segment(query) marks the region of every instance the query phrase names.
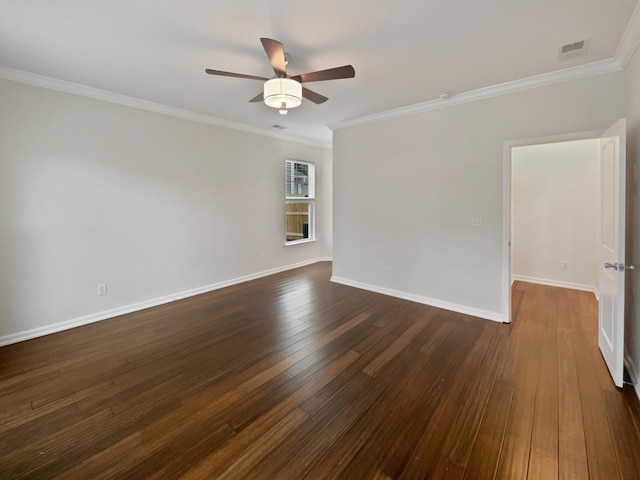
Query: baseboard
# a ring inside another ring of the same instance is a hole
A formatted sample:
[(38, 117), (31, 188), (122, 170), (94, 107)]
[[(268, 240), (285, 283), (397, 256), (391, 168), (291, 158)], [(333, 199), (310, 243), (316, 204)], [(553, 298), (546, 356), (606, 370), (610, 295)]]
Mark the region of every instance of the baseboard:
[(331, 276), (331, 281), (337, 283), (369, 291), (386, 295), (411, 301), (451, 311), (498, 322), (503, 322), (505, 318), (503, 314), (452, 303), (440, 300), (391, 289), (335, 276)]
[(589, 285), (580, 284), (555, 280), (546, 279), (521, 275), (512, 275), (512, 283), (515, 281), (519, 281), (555, 287), (584, 291), (593, 293), (598, 300), (599, 294), (597, 287)]
[(640, 373), (637, 368), (633, 360), (629, 355), (625, 354), (625, 366), (629, 375), (634, 388), (636, 395), (640, 401), (640, 382), (639, 384), (640, 377)]
[(68, 320), (61, 322), (11, 334), (0, 337), (0, 347), (51, 334), (126, 314), (131, 313), (153, 307), (216, 290), (290, 270), (323, 261), (331, 261), (332, 257), (321, 257), (309, 260), (275, 268), (209, 285), (148, 300)]

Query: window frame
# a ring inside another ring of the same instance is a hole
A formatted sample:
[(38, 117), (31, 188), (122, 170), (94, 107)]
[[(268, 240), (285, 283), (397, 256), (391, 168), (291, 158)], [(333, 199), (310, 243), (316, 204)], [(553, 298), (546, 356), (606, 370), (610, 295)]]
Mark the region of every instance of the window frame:
[[(313, 162), (287, 158), (285, 161), (285, 209), (284, 207), (285, 224), (284, 228), (285, 232), (285, 246), (295, 245), (312, 242), (316, 241), (315, 214), (315, 204), (316, 198), (315, 189), (315, 163)], [(304, 204), (308, 205), (308, 237), (295, 240), (287, 240), (287, 217), (289, 213), (286, 207), (291, 204)], [(287, 176), (289, 169), (288, 164), (301, 164), (308, 165), (308, 196), (303, 197), (290, 195), (288, 191), (288, 181)]]

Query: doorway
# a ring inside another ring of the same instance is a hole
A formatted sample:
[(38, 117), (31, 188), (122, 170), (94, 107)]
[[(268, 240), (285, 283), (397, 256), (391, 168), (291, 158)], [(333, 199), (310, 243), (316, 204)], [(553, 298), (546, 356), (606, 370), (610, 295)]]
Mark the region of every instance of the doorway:
[(511, 243), (512, 280), (592, 292), (598, 299), (598, 222), (599, 200), (599, 164), (600, 144), (599, 139), (583, 140), (517, 147), (512, 149)]
[[(510, 323), (512, 319), (512, 281), (513, 267), (512, 236), (513, 228), (512, 223), (512, 173), (514, 157), (514, 149), (525, 146), (598, 138), (600, 147), (598, 179), (599, 185), (598, 194), (600, 207), (597, 211), (598, 227), (598, 251), (596, 257), (601, 264), (596, 293), (599, 301), (598, 322), (598, 345), (616, 386), (623, 387), (624, 355), (624, 302), (625, 272), (634, 267), (625, 265), (625, 211), (626, 139), (626, 120), (621, 118), (602, 134), (592, 133), (575, 134), (558, 137), (517, 142), (505, 142), (504, 153), (504, 184), (503, 196), (504, 200), (503, 249), (504, 280), (503, 291), (505, 319)], [(562, 260), (559, 268), (568, 267), (569, 262)]]
[(583, 132), (574, 134), (506, 142), (504, 149), (504, 256), (505, 260), (503, 293), (505, 318), (506, 323), (512, 322), (512, 283), (517, 280), (559, 287), (590, 291), (598, 297), (598, 209), (599, 195), (598, 172), (600, 132)]

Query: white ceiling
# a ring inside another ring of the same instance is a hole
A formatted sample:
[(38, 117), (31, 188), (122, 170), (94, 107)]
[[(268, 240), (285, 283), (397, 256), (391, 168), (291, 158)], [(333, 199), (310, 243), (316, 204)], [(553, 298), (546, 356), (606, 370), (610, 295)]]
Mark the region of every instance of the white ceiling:
[[(330, 143), (331, 135), (328, 124), (436, 99), (444, 91), (457, 94), (613, 57), (638, 0), (405, 0), (392, 2), (379, 0), (325, 0), (317, 3), (295, 0), (0, 0), (0, 65), (76, 83), (275, 132), (271, 125), (282, 124), (288, 135), (318, 143)], [(263, 89), (259, 81), (205, 75), (205, 67), (260, 76), (274, 75), (258, 38), (267, 37), (282, 41), (291, 58), (288, 69), (290, 75), (349, 64), (355, 66), (356, 78), (304, 84), (330, 99), (320, 106), (307, 101), (284, 117), (262, 103), (247, 103)], [(560, 45), (588, 39), (587, 53), (565, 61), (557, 58)]]

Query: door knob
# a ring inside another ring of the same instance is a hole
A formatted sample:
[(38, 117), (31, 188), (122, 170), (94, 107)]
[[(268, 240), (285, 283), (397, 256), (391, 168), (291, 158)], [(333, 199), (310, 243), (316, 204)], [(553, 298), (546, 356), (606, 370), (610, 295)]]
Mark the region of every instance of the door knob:
[(604, 268), (612, 268), (617, 271), (631, 270), (635, 270), (635, 269), (634, 265), (630, 265), (618, 264), (617, 262), (612, 264), (612, 263), (608, 262), (604, 263)]

